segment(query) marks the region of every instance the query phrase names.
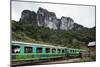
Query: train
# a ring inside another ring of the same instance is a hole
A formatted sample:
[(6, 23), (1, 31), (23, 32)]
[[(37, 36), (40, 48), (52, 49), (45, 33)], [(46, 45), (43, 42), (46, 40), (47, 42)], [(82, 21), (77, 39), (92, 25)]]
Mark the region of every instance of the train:
[(81, 57), (81, 53), (85, 50), (80, 49), (70, 48), (58, 46), (50, 45), (41, 44), (33, 43), (22, 42), (16, 41), (11, 41), (11, 63), (12, 65), (25, 64), (25, 63), (38, 61), (45, 60), (55, 59), (59, 58), (63, 58), (76, 57)]

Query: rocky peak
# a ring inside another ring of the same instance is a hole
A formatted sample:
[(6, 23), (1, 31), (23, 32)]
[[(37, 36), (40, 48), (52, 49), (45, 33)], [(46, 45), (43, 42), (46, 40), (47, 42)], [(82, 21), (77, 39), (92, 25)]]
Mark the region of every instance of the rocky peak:
[(53, 12), (51, 12), (43, 8), (39, 7), (38, 11), (37, 12), (36, 14), (34, 11), (27, 10), (23, 10), (21, 14), (21, 17), (19, 22), (26, 24), (30, 24), (34, 25), (39, 26), (47, 27), (51, 29), (64, 30), (68, 31), (69, 30), (80, 30), (84, 28), (85, 29), (85, 27), (83, 27), (83, 26), (73, 22), (75, 21), (70, 17), (66, 17), (62, 16), (61, 19), (59, 19), (57, 18), (55, 13)]
[(73, 28), (73, 26), (74, 22), (72, 18), (68, 17), (66, 17), (62, 16), (61, 18), (61, 22), (60, 29), (63, 30), (69, 30)]
[(21, 18), (20, 18), (19, 22), (22, 23), (30, 24), (37, 25), (37, 17), (36, 19), (37, 14), (33, 11), (27, 10), (23, 10), (21, 14)]
[(40, 8), (39, 9), (37, 12), (37, 18), (38, 26), (50, 27), (48, 28), (53, 29), (57, 29), (56, 23), (57, 25), (57, 19), (55, 13), (47, 11), (46, 9)]

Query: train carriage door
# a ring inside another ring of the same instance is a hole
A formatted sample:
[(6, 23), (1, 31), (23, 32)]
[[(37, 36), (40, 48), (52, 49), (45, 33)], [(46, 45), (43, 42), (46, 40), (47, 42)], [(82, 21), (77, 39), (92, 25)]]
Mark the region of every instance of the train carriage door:
[(68, 48), (66, 48), (65, 51), (65, 55), (67, 58), (68, 52)]
[[(32, 47), (28, 46), (25, 46), (24, 49), (24, 53), (25, 53), (24, 57), (27, 58), (33, 58), (32, 51)], [(29, 55), (29, 53), (30, 53), (30, 54)]]
[(37, 57), (40, 58), (42, 57), (43, 49), (42, 47), (37, 47), (36, 53), (37, 51)]
[(45, 53), (46, 57), (50, 57), (50, 53), (49, 55), (50, 51), (50, 48), (46, 48), (46, 55)]
[(12, 45), (11, 47), (12, 57), (11, 55), (12, 59), (12, 60), (20, 58), (20, 56), (16, 54), (19, 54), (20, 52), (20, 46)]

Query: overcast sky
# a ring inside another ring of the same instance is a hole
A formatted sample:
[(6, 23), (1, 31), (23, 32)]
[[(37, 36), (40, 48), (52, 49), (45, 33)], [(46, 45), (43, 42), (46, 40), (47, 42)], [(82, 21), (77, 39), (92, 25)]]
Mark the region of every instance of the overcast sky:
[(74, 21), (75, 22), (82, 25), (86, 27), (90, 27), (88, 28), (96, 26), (95, 25), (95, 7), (93, 6), (87, 6), (73, 5), (58, 4), (43, 3), (28, 2), (23, 2), (13, 1), (12, 4), (12, 10), (11, 8), (12, 14), (11, 13), (12, 17), (11, 15), (12, 18), (10, 19), (14, 20), (19, 21), (20, 17), (21, 17), (21, 13), (22, 11), (27, 9), (28, 10), (29, 10), (37, 12), (38, 8), (41, 7), (48, 10), (48, 11), (55, 12), (55, 13), (57, 17), (57, 18), (61, 18), (63, 16), (67, 17), (71, 17)]

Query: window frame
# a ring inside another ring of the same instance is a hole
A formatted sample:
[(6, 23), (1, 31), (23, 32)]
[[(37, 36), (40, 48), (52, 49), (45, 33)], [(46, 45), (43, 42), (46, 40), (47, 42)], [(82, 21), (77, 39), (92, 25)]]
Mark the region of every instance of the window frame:
[(19, 52), (17, 53), (21, 53), (21, 46), (15, 45), (13, 45), (11, 46), (11, 53), (18, 54), (12, 50), (15, 50), (13, 49), (12, 49), (13, 47), (17, 48), (16, 47), (19, 48)]
[(52, 48), (52, 53), (56, 53), (56, 48)]
[(61, 49), (57, 49), (57, 52), (60, 53), (61, 53)]
[(65, 51), (66, 50), (62, 49), (62, 53), (65, 53)]
[[(44, 53), (43, 52), (43, 48), (41, 47), (37, 47), (36, 49), (36, 53)], [(41, 49), (40, 52), (37, 50), (40, 49)]]
[[(24, 46), (24, 53), (33, 53), (33, 47), (28, 46)], [(31, 51), (25, 52), (27, 50), (25, 50), (27, 47), (28, 49), (31, 48)]]
[[(45, 48), (45, 52), (47, 53), (51, 53), (50, 52), (50, 48)], [(47, 49), (49, 49), (49, 51), (47, 52)]]

